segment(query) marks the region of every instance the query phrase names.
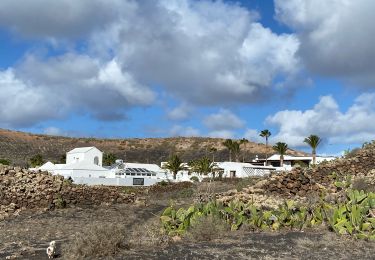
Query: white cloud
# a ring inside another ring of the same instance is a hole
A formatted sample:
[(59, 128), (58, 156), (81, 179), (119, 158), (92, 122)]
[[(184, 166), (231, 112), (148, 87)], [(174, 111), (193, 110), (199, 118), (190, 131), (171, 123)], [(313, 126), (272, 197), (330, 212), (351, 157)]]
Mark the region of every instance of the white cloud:
[(279, 133), (272, 140), (279, 141), (283, 141), (287, 143), (291, 146), (304, 146), (303, 139), (311, 134), (316, 134), (323, 138), (327, 142), (331, 144), (342, 143), (358, 143), (368, 141), (375, 139), (375, 125), (370, 123), (375, 121), (375, 93), (365, 93), (356, 98), (353, 105), (346, 112), (341, 111), (336, 101), (330, 96), (323, 96), (317, 104), (312, 109), (303, 111), (297, 110), (286, 110), (278, 112), (274, 115), (267, 118), (266, 123), (279, 127)]
[(70, 54), (64, 55), (43, 60), (31, 55), (27, 56), (23, 62), (15, 69), (8, 69), (0, 72), (0, 88), (2, 92), (7, 94), (0, 97), (0, 111), (2, 126), (29, 126), (44, 120), (60, 118), (70, 112), (75, 111), (79, 113), (87, 112), (101, 120), (124, 119), (122, 110), (129, 107), (151, 105), (156, 95), (149, 89), (139, 84), (127, 72), (122, 72), (116, 60), (112, 60), (107, 63), (103, 63), (86, 55)]
[(237, 116), (230, 111), (226, 109), (220, 109), (219, 113), (209, 115), (205, 118), (203, 122), (207, 128), (217, 131), (218, 130), (230, 130), (242, 128), (245, 124), (245, 122)]
[(215, 130), (217, 131), (212, 131), (208, 133), (208, 136), (211, 137), (218, 138), (231, 139), (235, 137), (235, 133), (233, 131), (227, 130)]
[(12, 69), (9, 69), (4, 71), (0, 71), (0, 89), (2, 93), (0, 96), (0, 115), (1, 125), (4, 127), (9, 127), (14, 126), (21, 127), (30, 125), (40, 120), (48, 118), (49, 119), (61, 117), (61, 107), (53, 105), (52, 101), (45, 98), (44, 92), (43, 88), (30, 85), (27, 82), (17, 78)]
[(61, 0), (57, 1), (41, 0), (20, 0), (16, 1), (10, 0), (2, 0), (0, 3), (0, 26), (6, 27), (25, 36), (32, 37), (61, 38), (81, 37), (88, 34), (93, 31), (104, 28), (120, 17), (120, 11), (125, 13), (133, 6), (131, 1), (113, 0)]
[[(36, 94), (42, 101), (29, 111), (33, 116), (21, 116), (26, 120), (8, 118), (5, 122), (29, 125), (70, 112), (88, 112), (98, 118), (106, 120), (119, 120), (124, 118), (123, 111), (133, 106), (145, 106), (155, 104), (155, 94), (151, 91), (150, 86), (158, 86), (172, 98), (193, 106), (206, 106), (229, 105), (256, 102), (269, 97), (269, 91), (273, 91), (274, 98), (288, 90), (287, 86), (299, 73), (300, 63), (296, 53), (299, 47), (299, 41), (294, 34), (277, 35), (257, 22), (259, 15), (237, 4), (221, 1), (201, 0), (160, 0), (156, 1), (86, 0), (79, 1), (65, 0), (52, 3), (46, 0), (26, 1), (15, 1), (5, 0), (0, 2), (0, 27), (14, 31), (16, 35), (37, 38), (47, 45), (45, 57), (38, 56), (32, 51), (11, 70), (15, 79), (23, 83), (21, 96), (33, 93), (35, 89), (41, 90)], [(181, 119), (188, 117), (189, 111), (183, 106), (169, 113), (169, 119)], [(48, 53), (50, 41), (56, 43), (59, 55)], [(40, 114), (34, 113), (37, 109), (44, 111)], [(61, 47), (65, 41), (69, 42), (68, 46)], [(59, 113), (49, 112), (57, 109)], [(9, 88), (3, 84), (0, 88)]]
[(301, 43), (299, 53), (309, 69), (322, 75), (326, 75), (346, 79), (353, 83), (375, 87), (375, 77), (373, 72), (375, 69), (375, 54), (373, 50), (375, 43), (375, 28), (373, 25), (373, 11), (375, 8), (375, 1), (371, 0), (316, 0), (312, 1), (306, 0), (275, 0), (276, 14), (277, 18), (295, 30)]
[(265, 142), (264, 138), (260, 137), (260, 131), (259, 131), (256, 129), (247, 129), (244, 135), (244, 138), (248, 139), (250, 141), (259, 143), (263, 143)]
[[(123, 26), (118, 34), (119, 45), (115, 52), (126, 62), (125, 66), (140, 82), (154, 82), (164, 87), (173, 95), (192, 104), (206, 105), (229, 104), (259, 101), (272, 86), (276, 77), (282, 81), (286, 77), (293, 77), (298, 72), (299, 62), (295, 54), (299, 45), (297, 38), (293, 35), (278, 35), (256, 22), (257, 16), (240, 6), (217, 1), (168, 0), (170, 1), (154, 1), (139, 6), (139, 13), (135, 13), (132, 19), (133, 26)], [(143, 15), (138, 15), (142, 11)]]
[(51, 126), (52, 127), (48, 127), (43, 130), (44, 134), (56, 136), (67, 136), (67, 133), (64, 132), (59, 128)]
[(185, 103), (182, 104), (172, 109), (167, 112), (167, 116), (169, 119), (178, 121), (179, 120), (183, 120), (188, 119), (193, 110), (193, 108), (192, 106)]
[(199, 136), (200, 134), (199, 130), (195, 128), (191, 127), (187, 127), (179, 125), (174, 125), (171, 129), (169, 134), (172, 136), (181, 136), (188, 137)]

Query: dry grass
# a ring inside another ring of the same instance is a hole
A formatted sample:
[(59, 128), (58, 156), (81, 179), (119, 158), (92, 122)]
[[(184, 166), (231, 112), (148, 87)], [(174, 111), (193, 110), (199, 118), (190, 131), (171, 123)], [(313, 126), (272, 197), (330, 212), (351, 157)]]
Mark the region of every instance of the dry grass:
[(205, 216), (200, 218), (194, 222), (188, 230), (186, 237), (187, 239), (195, 242), (202, 241), (209, 241), (220, 238), (224, 237), (229, 231), (229, 227), (227, 223), (223, 220), (218, 217), (211, 215)]
[(85, 228), (84, 231), (75, 235), (74, 239), (71, 240), (69, 244), (63, 246), (62, 251), (63, 255), (65, 259), (91, 259), (101, 257), (110, 257), (114, 255), (118, 252), (123, 249), (129, 249), (129, 246), (127, 233), (123, 226), (119, 225), (111, 224), (105, 224), (102, 226), (98, 226), (90, 225)]
[(155, 217), (144, 224), (136, 227), (132, 230), (129, 242), (131, 247), (135, 247), (137, 248), (142, 247), (147, 248), (158, 247), (158, 248), (167, 246), (170, 241), (170, 236), (166, 235), (160, 224), (159, 217)]

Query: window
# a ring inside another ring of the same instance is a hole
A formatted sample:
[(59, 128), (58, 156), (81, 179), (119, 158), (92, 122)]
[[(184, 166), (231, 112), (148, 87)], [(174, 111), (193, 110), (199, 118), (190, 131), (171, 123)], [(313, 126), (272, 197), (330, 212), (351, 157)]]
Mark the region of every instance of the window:
[(95, 156), (94, 159), (94, 163), (95, 165), (99, 165), (99, 160), (98, 156)]

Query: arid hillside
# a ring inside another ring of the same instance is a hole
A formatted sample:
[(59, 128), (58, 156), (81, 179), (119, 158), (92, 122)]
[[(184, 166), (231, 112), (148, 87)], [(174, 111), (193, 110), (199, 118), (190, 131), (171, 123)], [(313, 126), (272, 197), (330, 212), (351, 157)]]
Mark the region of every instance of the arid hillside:
[[(176, 153), (180, 155), (185, 162), (206, 155), (215, 157), (215, 161), (219, 161), (228, 160), (229, 152), (222, 144), (225, 139), (216, 138), (194, 137), (155, 138), (111, 139), (83, 138), (75, 138), (56, 136), (34, 134), (0, 129), (0, 159), (9, 159), (13, 165), (27, 166), (31, 157), (40, 153), (46, 161), (58, 162), (62, 161), (66, 152), (76, 147), (94, 146), (106, 153), (111, 153), (115, 154), (117, 158), (130, 162), (159, 163), (166, 160), (171, 154)], [(274, 153), (271, 147), (266, 148), (265, 144), (255, 143), (250, 141), (241, 145), (240, 161), (250, 161), (257, 155), (264, 158), (268, 148), (268, 154)], [(292, 150), (288, 150), (288, 154), (297, 155), (302, 155), (305, 153)], [(210, 149), (215, 148), (218, 150), (213, 153)]]

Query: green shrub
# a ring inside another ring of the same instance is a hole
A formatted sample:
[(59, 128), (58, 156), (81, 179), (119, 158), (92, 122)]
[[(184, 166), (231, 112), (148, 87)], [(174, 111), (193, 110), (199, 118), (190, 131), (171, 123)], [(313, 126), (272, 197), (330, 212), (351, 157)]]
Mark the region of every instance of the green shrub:
[(11, 161), (10, 163), (10, 160), (4, 159), (0, 159), (0, 164), (5, 165), (10, 165)]
[(199, 178), (197, 176), (193, 176), (189, 179), (194, 182), (199, 182)]

